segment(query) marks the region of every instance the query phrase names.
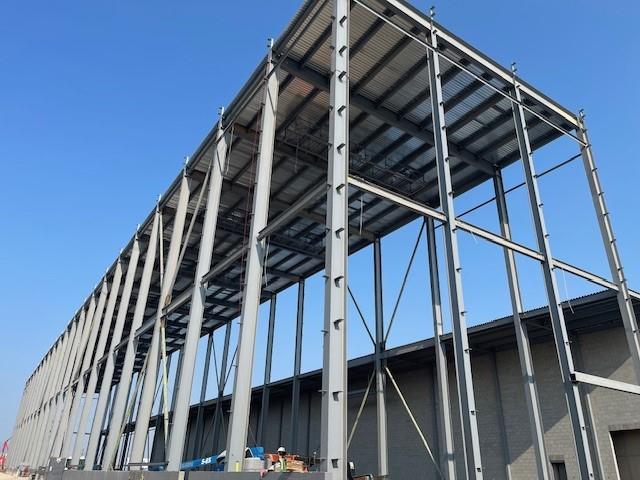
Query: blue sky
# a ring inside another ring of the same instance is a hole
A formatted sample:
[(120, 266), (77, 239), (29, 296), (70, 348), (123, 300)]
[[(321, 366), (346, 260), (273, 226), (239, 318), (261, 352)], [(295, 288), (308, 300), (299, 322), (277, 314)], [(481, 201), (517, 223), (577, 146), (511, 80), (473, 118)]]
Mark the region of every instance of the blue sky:
[[(10, 435), (24, 381), (142, 220), (179, 170), (184, 156), (191, 153), (216, 120), (217, 107), (228, 103), (265, 53), (265, 38), (279, 35), (298, 7), (298, 1), (258, 2), (143, 1), (137, 2), (22, 2), (9, 0), (0, 7), (0, 167), (4, 181), (0, 193), (0, 398), (0, 441)], [(630, 285), (640, 289), (640, 235), (637, 190), (640, 167), (637, 157), (639, 96), (636, 87), (639, 75), (640, 35), (636, 26), (640, 5), (629, 0), (603, 6), (601, 2), (528, 2), (463, 0), (438, 5), (438, 21), (506, 66), (516, 59), (521, 76), (572, 110), (585, 108), (601, 176)], [(540, 179), (554, 255), (605, 274), (606, 268), (580, 163)], [(508, 313), (504, 274), (501, 251), (469, 236), (461, 239), (465, 296), (472, 323), (480, 323)], [(391, 346), (431, 335), (423, 238), (390, 338)], [(389, 319), (419, 225), (410, 225), (384, 240), (385, 312)], [(320, 278), (310, 278), (307, 287), (304, 370), (320, 366), (317, 345), (322, 300)], [(367, 249), (350, 259), (351, 285), (368, 319), (372, 321), (371, 251)], [(520, 261), (527, 307), (544, 303), (537, 266)], [(535, 157), (541, 170), (578, 152), (573, 144), (562, 142)], [(367, 353), (370, 347), (352, 308), (349, 348), (351, 356)], [(294, 323), (295, 288), (278, 299), (278, 327), (284, 329)], [(528, 213), (513, 218), (516, 239), (533, 245)], [(594, 290), (572, 278), (558, 278), (564, 298)], [(490, 188), (485, 187), (456, 201), (459, 212), (490, 196)], [(487, 206), (468, 219), (496, 229), (494, 206)], [(290, 374), (292, 354), (284, 352), (274, 365), (274, 379)], [(509, 196), (510, 208), (524, 210), (526, 198), (522, 190)], [(520, 182), (522, 170), (514, 166), (505, 173), (507, 186)], [(264, 346), (257, 346), (256, 378), (260, 378)], [(265, 338), (264, 320), (269, 306), (263, 306), (259, 338)], [(487, 284), (496, 294), (488, 297)]]

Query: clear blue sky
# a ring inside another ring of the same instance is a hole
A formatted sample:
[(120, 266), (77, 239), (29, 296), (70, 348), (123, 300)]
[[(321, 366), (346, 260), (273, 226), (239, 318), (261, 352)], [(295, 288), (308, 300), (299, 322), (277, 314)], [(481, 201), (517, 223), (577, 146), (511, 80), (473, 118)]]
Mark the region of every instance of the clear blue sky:
[[(298, 7), (298, 1), (190, 2), (155, 1), (125, 2), (28, 2), (8, 0), (0, 8), (0, 171), (3, 178), (0, 202), (0, 440), (10, 436), (24, 381), (153, 205), (178, 172), (184, 156), (190, 154), (216, 120), (216, 107), (227, 104), (264, 54), (266, 37), (278, 36)], [(638, 2), (529, 2), (460, 0), (438, 4), (438, 21), (506, 66), (517, 59), (521, 76), (572, 110), (585, 109), (619, 245), (631, 285), (640, 289), (640, 229), (638, 225), (638, 138), (640, 34), (636, 24), (640, 11)], [(581, 166), (577, 163), (541, 181), (555, 255), (606, 274)], [(501, 251), (466, 236), (461, 243), (467, 306), (474, 324), (508, 313), (503, 270), (491, 264), (501, 261)], [(426, 294), (425, 252), (422, 244), (389, 342), (393, 345), (429, 336), (431, 319)], [(384, 241), (385, 309), (389, 316), (418, 227), (413, 224)], [(311, 350), (318, 337), (321, 299), (320, 280), (309, 281), (305, 333), (305, 369), (319, 367), (319, 356)], [(370, 249), (351, 259), (352, 286), (371, 322)], [(522, 262), (527, 307), (543, 304), (536, 265)], [(370, 349), (355, 316), (351, 315), (350, 356), (364, 354)], [(537, 158), (541, 169), (576, 153), (576, 148), (562, 145), (542, 152)], [(294, 290), (279, 298), (279, 325), (293, 324)], [(514, 219), (517, 239), (532, 245), (528, 213)], [(559, 280), (564, 297), (592, 291), (570, 278)], [(491, 194), (486, 188), (458, 201), (460, 211)], [(496, 228), (491, 205), (469, 219)], [(274, 364), (274, 378), (289, 374), (291, 352)], [(518, 182), (522, 172), (515, 168), (506, 173), (508, 186)], [(510, 196), (512, 209), (525, 204), (522, 192)], [(488, 284), (498, 293), (495, 299), (485, 293)], [(258, 365), (265, 349), (258, 347)]]

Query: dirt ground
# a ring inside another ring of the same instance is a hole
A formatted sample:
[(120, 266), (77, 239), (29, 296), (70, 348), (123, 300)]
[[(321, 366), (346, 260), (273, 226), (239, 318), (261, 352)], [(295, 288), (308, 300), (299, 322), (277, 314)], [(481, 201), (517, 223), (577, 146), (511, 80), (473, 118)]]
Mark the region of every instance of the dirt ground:
[(4, 473), (0, 472), (0, 480), (14, 480), (18, 477), (14, 477), (14, 476), (7, 473)]

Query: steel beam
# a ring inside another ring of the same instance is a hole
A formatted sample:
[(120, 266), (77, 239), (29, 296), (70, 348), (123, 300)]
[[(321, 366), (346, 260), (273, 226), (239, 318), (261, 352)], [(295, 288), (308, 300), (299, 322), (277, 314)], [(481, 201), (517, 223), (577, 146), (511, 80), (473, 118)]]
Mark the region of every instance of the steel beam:
[[(377, 106), (375, 102), (359, 94), (353, 94), (350, 99), (352, 105), (372, 116), (410, 136), (407, 140), (411, 137), (416, 138), (431, 146), (433, 142), (433, 134), (428, 129), (409, 120), (402, 118), (392, 111), (382, 106)], [(284, 59), (282, 68), (316, 88), (330, 91), (330, 79), (310, 67), (301, 67), (294, 61), (290, 59)], [(485, 173), (490, 174), (494, 168), (492, 164), (475, 156), (468, 150), (459, 149), (453, 145), (453, 151), (461, 160)]]
[[(552, 262), (552, 256), (542, 209), (542, 202), (540, 197), (530, 144), (526, 126), (525, 111), (521, 103), (513, 103), (513, 112), (520, 155), (523, 162), (526, 183), (538, 247), (546, 259), (541, 264), (548, 299), (550, 316), (568, 410), (575, 443), (579, 473), (581, 479), (594, 479), (594, 473), (588, 439), (586, 432), (582, 406), (578, 386), (572, 382), (572, 376), (575, 371), (561, 303)], [(521, 94), (519, 85), (514, 75), (514, 93), (517, 100), (521, 102)]]
[(570, 378), (575, 383), (584, 383), (595, 386), (609, 389), (636, 395), (640, 395), (640, 386), (624, 382), (618, 381), (581, 372), (573, 371)]
[[(458, 250), (457, 230), (455, 224), (454, 196), (450, 168), (450, 163), (444, 107), (444, 100), (441, 82), (440, 61), (438, 54), (429, 48), (427, 53), (433, 122), (440, 201), (446, 220), (443, 224), (444, 238), (450, 297), (455, 361), (460, 413), (462, 427), (463, 453), (465, 458), (466, 476), (459, 472), (461, 477), (482, 479), (483, 475), (472, 374), (470, 352), (467, 333), (467, 326), (462, 289), (461, 268)], [(438, 48), (436, 33), (431, 33), (431, 45), (437, 52)]]
[(386, 390), (385, 362), (382, 357), (386, 348), (385, 341), (385, 335), (383, 301), (382, 258), (380, 238), (375, 238), (373, 245), (375, 321), (375, 354), (376, 397), (377, 443), (378, 467), (378, 475), (385, 479), (389, 471), (388, 464), (387, 425)]
[(113, 332), (111, 336), (109, 349), (107, 353), (98, 400), (90, 430), (90, 434), (85, 455), (85, 470), (93, 470), (98, 450), (102, 427), (111, 390), (111, 384), (115, 366), (114, 349), (121, 339), (125, 321), (129, 310), (130, 299), (137, 270), (140, 250), (138, 234), (136, 234), (128, 262), (125, 280)]
[(445, 480), (455, 480), (455, 463), (453, 437), (451, 419), (451, 405), (448, 376), (448, 365), (445, 344), (441, 341), (444, 330), (441, 299), (440, 283), (434, 219), (426, 216), (426, 234), (432, 308), (434, 344), (436, 362), (436, 378), (434, 384), (437, 388), (438, 399), (440, 406), (438, 418), (438, 429), (441, 433), (440, 438), (440, 467)]
[(106, 437), (102, 463), (102, 471), (112, 470), (120, 441), (125, 420), (125, 412), (127, 400), (129, 396), (133, 373), (136, 347), (135, 340), (135, 332), (142, 323), (146, 307), (151, 279), (154, 269), (158, 244), (160, 217), (160, 212), (158, 207), (154, 216), (149, 242), (146, 253), (144, 265), (132, 320), (118, 389), (113, 403), (107, 438)]
[(258, 155), (250, 232), (248, 241), (249, 247), (246, 269), (238, 347), (237, 367), (234, 384), (227, 442), (226, 470), (230, 472), (241, 471), (247, 439), (251, 393), (251, 388), (257, 320), (264, 265), (266, 261), (266, 248), (265, 241), (259, 239), (259, 233), (267, 226), (276, 123), (276, 118), (279, 90), (277, 75), (273, 71), (272, 54), (273, 42), (270, 40), (266, 68)]
[(73, 451), (71, 465), (79, 465), (80, 461), (80, 457), (84, 446), (89, 415), (93, 407), (95, 390), (97, 385), (99, 370), (98, 360), (104, 353), (110, 332), (113, 317), (122, 279), (122, 259), (118, 258), (113, 278), (111, 284), (106, 308), (95, 353), (93, 359), (86, 390), (85, 400), (78, 425), (75, 445)]
[(324, 328), (320, 456), (322, 471), (332, 474), (333, 480), (346, 480), (347, 466), (347, 356), (346, 336), (347, 318), (348, 196), (349, 142), (349, 48), (350, 2), (346, 0), (332, 0), (332, 36), (329, 114), (329, 149), (327, 181), (329, 188), (327, 199)]
[[(361, 190), (383, 198), (397, 205), (401, 206), (421, 215), (429, 217), (444, 223), (445, 217), (442, 212), (397, 193), (391, 191), (383, 187), (354, 176), (349, 176), (349, 184)], [(499, 246), (504, 247), (538, 261), (544, 261), (544, 256), (540, 252), (467, 222), (459, 219), (454, 220), (455, 227)], [(605, 288), (618, 291), (616, 284), (585, 270), (558, 259), (552, 259), (553, 266)], [(640, 293), (633, 290), (628, 290), (629, 297), (640, 300)]]
[(261, 407), (259, 421), (256, 436), (256, 441), (258, 445), (264, 445), (268, 424), (268, 418), (270, 394), (270, 388), (272, 367), (273, 349), (277, 299), (277, 295), (272, 295), (270, 302), (270, 307), (268, 323), (267, 343), (266, 350), (265, 365), (262, 392)]
[[(170, 243), (161, 283), (161, 293), (157, 307), (157, 313), (150, 347), (147, 353), (146, 365), (142, 390), (136, 416), (136, 423), (129, 462), (133, 464), (140, 464), (143, 460), (149, 425), (153, 404), (158, 374), (161, 336), (162, 323), (164, 319), (162, 312), (162, 307), (169, 303), (173, 288), (177, 271), (180, 252), (184, 233), (184, 229), (190, 196), (190, 180), (185, 170), (182, 176), (176, 211), (173, 222)], [(136, 470), (140, 467), (132, 467)]]
[(577, 133), (579, 138), (583, 141), (585, 146), (580, 145), (585, 173), (589, 186), (598, 223), (612, 278), (618, 289), (617, 298), (636, 378), (636, 382), (640, 385), (640, 333), (632, 302), (612, 226), (596, 166), (583, 115), (579, 115)]
[[(511, 83), (511, 77), (509, 72), (504, 68), (446, 30), (436, 23), (426, 17), (413, 6), (401, 0), (386, 0), (387, 6), (395, 13), (410, 20), (419, 24), (421, 29), (428, 34), (436, 34), (455, 50), (461, 52), (465, 57), (487, 69), (491, 74), (507, 83)], [(553, 102), (545, 96), (534, 89), (526, 85), (520, 86), (527, 95), (547, 108), (562, 117), (564, 121), (573, 126), (576, 125), (576, 119), (570, 111)]]
[[(504, 254), (507, 277), (509, 288), (517, 346), (531, 432), (536, 462), (537, 474), (539, 479), (547, 480), (551, 478), (548, 459), (544, 439), (544, 429), (538, 396), (533, 363), (527, 327), (522, 321), (523, 307), (514, 251), (505, 247)], [(498, 216), (502, 236), (511, 241), (511, 231), (505, 193), (501, 172), (497, 169), (494, 178), (494, 186)]]
[(294, 364), (292, 383), (292, 397), (291, 420), (291, 435), (289, 447), (289, 451), (294, 452), (298, 452), (298, 434), (300, 398), (300, 381), (302, 354), (302, 346), (303, 332), (304, 314), (305, 280), (300, 280), (298, 283), (296, 321)]
[(202, 278), (209, 272), (212, 260), (224, 171), (226, 167), (227, 142), (223, 132), (222, 117), (221, 113), (218, 123), (218, 134), (216, 148), (209, 171), (210, 179), (206, 207), (201, 235), (193, 292), (191, 298), (188, 323), (183, 350), (180, 376), (175, 378), (178, 388), (173, 415), (173, 423), (170, 434), (167, 459), (169, 471), (178, 471), (182, 462), (188, 421), (192, 386), (198, 347), (206, 301), (206, 286), (202, 286)]

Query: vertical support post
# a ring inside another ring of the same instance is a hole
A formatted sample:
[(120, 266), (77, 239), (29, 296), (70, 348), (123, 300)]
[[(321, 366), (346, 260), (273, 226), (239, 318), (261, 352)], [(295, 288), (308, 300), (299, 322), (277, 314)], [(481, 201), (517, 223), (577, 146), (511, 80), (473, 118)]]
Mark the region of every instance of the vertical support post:
[(378, 475), (385, 478), (388, 474), (387, 418), (386, 407), (386, 380), (382, 355), (386, 348), (384, 338), (385, 337), (384, 328), (383, 295), (381, 245), (380, 237), (376, 237), (373, 244), (374, 262), (374, 291), (375, 313), (375, 349), (376, 399), (377, 437), (378, 469)]
[(140, 250), (138, 234), (136, 234), (128, 262), (126, 275), (115, 324), (108, 352), (106, 358), (99, 395), (93, 420), (91, 426), (89, 439), (85, 459), (85, 470), (93, 470), (98, 450), (98, 446), (107, 405), (111, 389), (111, 384), (115, 366), (114, 351), (116, 346), (120, 343), (125, 322), (129, 308), (130, 300), (139, 260)]
[(269, 402), (273, 352), (273, 346), (275, 323), (277, 297), (275, 294), (271, 296), (268, 325), (267, 342), (264, 377), (262, 392), (262, 398), (259, 422), (257, 429), (256, 440), (259, 445), (263, 445), (266, 434), (268, 423)]
[(136, 417), (136, 423), (130, 456), (130, 463), (142, 463), (152, 409), (158, 374), (160, 342), (161, 338), (160, 331), (162, 327), (164, 306), (168, 304), (173, 288), (175, 277), (177, 271), (185, 221), (190, 197), (190, 183), (186, 170), (182, 176), (178, 197), (178, 201), (172, 228), (169, 250), (162, 280), (161, 293), (158, 303), (156, 317), (151, 344), (147, 353), (146, 367), (141, 395)]
[(297, 306), (294, 366), (292, 385), (291, 431), (291, 436), (290, 440), (289, 451), (293, 452), (297, 452), (298, 446), (298, 434), (300, 398), (300, 381), (302, 354), (302, 345), (303, 331), (304, 313), (305, 279), (298, 281)]
[(202, 382), (200, 386), (200, 399), (198, 403), (198, 410), (196, 414), (196, 431), (193, 443), (193, 448), (191, 452), (191, 457), (194, 458), (203, 456), (202, 447), (202, 437), (204, 429), (203, 410), (203, 404), (207, 397), (207, 386), (209, 382), (209, 366), (211, 363), (211, 352), (213, 348), (213, 332), (210, 332), (207, 341), (207, 349), (204, 360), (204, 369), (202, 373)]
[(441, 341), (444, 333), (438, 261), (434, 220), (428, 216), (426, 220), (426, 233), (432, 307), (435, 355), (436, 363), (435, 367), (438, 401), (440, 405), (438, 422), (440, 434), (440, 461), (441, 469), (446, 480), (455, 480), (455, 463), (453, 439), (451, 420), (451, 407), (448, 376), (448, 365), (445, 344)]
[(25, 412), (21, 421), (21, 432), (20, 443), (16, 455), (16, 465), (24, 461), (25, 444), (27, 444), (29, 438), (30, 418), (33, 399), (35, 392), (35, 384), (37, 381), (39, 367), (37, 367), (32, 374), (27, 383), (27, 390), (26, 397)]
[(51, 451), (51, 455), (57, 457), (61, 455), (63, 441), (66, 436), (66, 432), (68, 424), (69, 415), (73, 397), (72, 374), (81, 354), (80, 351), (81, 340), (87, 327), (87, 320), (85, 308), (81, 308), (77, 322), (76, 332), (71, 352), (71, 357), (64, 376), (63, 382), (64, 388), (63, 393), (62, 408), (59, 423), (55, 434)]
[(47, 434), (46, 449), (43, 454), (46, 460), (46, 456), (51, 456), (60, 424), (62, 421), (61, 415), (64, 405), (64, 392), (66, 385), (67, 372), (72, 368), (75, 356), (74, 347), (76, 343), (77, 327), (78, 322), (74, 318), (68, 330), (68, 339), (65, 351), (65, 357), (64, 364), (60, 371), (57, 381), (57, 391), (55, 401), (55, 409), (53, 421)]
[[(584, 413), (586, 417), (586, 423), (589, 434), (590, 444), (594, 455), (593, 459), (598, 472), (598, 478), (601, 480), (606, 480), (602, 464), (602, 458), (600, 446), (598, 442), (598, 436), (595, 418), (591, 401), (591, 396), (590, 392), (597, 387), (583, 383), (579, 384), (581, 395), (584, 401)], [(571, 339), (575, 347), (574, 351), (575, 355), (575, 362), (576, 366), (579, 370), (584, 371), (584, 364), (582, 352), (582, 346), (580, 340), (580, 336), (577, 334)]]
[(32, 466), (41, 466), (41, 451), (43, 444), (43, 439), (48, 424), (51, 411), (49, 400), (54, 390), (55, 377), (59, 368), (61, 360), (62, 346), (58, 341), (51, 350), (47, 377), (47, 384), (41, 402), (39, 415), (40, 417), (40, 426), (35, 439), (32, 445), (34, 458)]
[(181, 375), (175, 379), (178, 389), (173, 416), (173, 422), (169, 439), (168, 454), (167, 458), (169, 471), (178, 471), (182, 460), (186, 435), (192, 386), (199, 340), (206, 301), (207, 287), (202, 285), (202, 279), (210, 270), (217, 224), (218, 213), (223, 181), (223, 173), (225, 169), (227, 146), (222, 123), (223, 110), (221, 110), (218, 122), (216, 151), (210, 167), (210, 182), (204, 219), (192, 296), (190, 306), (189, 321), (185, 337), (185, 341), (181, 356)]
[(258, 311), (262, 283), (263, 269), (266, 260), (265, 240), (259, 238), (259, 233), (266, 225), (268, 216), (277, 109), (279, 90), (279, 85), (272, 58), (273, 41), (270, 40), (266, 65), (264, 94), (260, 130), (259, 149), (252, 209), (253, 213), (248, 241), (249, 250), (246, 265), (246, 270), (238, 345), (237, 371), (235, 376), (227, 441), (227, 459), (226, 470), (232, 472), (241, 470), (245, 451), (248, 429), (251, 394), (251, 385)]
[(514, 74), (514, 92), (516, 101), (512, 105), (517, 137), (520, 153), (523, 163), (526, 183), (538, 247), (539, 251), (543, 254), (545, 260), (541, 264), (548, 299), (550, 316), (568, 410), (575, 442), (580, 478), (585, 479), (594, 479), (594, 474), (590, 450), (584, 420), (578, 385), (572, 381), (572, 375), (575, 371), (560, 298), (557, 286), (549, 241), (542, 210), (542, 202), (540, 197), (527, 129), (525, 116), (520, 89)]
[(15, 459), (17, 451), (21, 438), (22, 434), (21, 429), (21, 422), (23, 417), (23, 413), (26, 402), (28, 390), (28, 385), (25, 386), (23, 393), (16, 418), (16, 420), (13, 431), (12, 436), (11, 448), (7, 456), (7, 465), (11, 468), (15, 468)]
[(587, 131), (583, 113), (577, 117), (580, 126), (577, 130), (578, 138), (586, 145), (581, 145), (583, 163), (592, 198), (595, 211), (597, 217), (602, 239), (613, 281), (618, 288), (617, 299), (623, 323), (637, 382), (640, 386), (640, 333), (638, 325), (619, 253), (617, 247), (609, 212), (606, 205), (604, 196)]
[(50, 412), (48, 405), (48, 398), (49, 398), (52, 386), (52, 380), (56, 370), (60, 351), (60, 346), (57, 344), (51, 348), (49, 355), (48, 365), (47, 382), (39, 408), (38, 414), (39, 420), (39, 426), (36, 432), (36, 435), (31, 445), (33, 459), (32, 466), (40, 466), (40, 451), (42, 444), (42, 440)]
[[(522, 378), (535, 456), (538, 479), (547, 480), (551, 478), (544, 439), (544, 431), (538, 395), (527, 327), (522, 321), (521, 317), (524, 313), (514, 251), (505, 247), (504, 252), (506, 269), (513, 314), (513, 318)], [(502, 236), (511, 241), (511, 232), (502, 176), (500, 170), (497, 169), (493, 180), (499, 221)]]
[(329, 112), (329, 138), (327, 212), (326, 220), (324, 333), (321, 426), (321, 470), (332, 474), (334, 480), (345, 480), (347, 467), (347, 368), (346, 345), (348, 229), (348, 214), (349, 122), (349, 51), (350, 5), (348, 0), (332, 0), (331, 70)]
[(452, 183), (444, 107), (444, 103), (438, 49), (437, 34), (434, 27), (431, 32), (431, 45), (435, 50), (428, 49), (429, 82), (431, 94), (433, 126), (441, 207), (446, 217), (443, 229), (450, 297), (456, 373), (463, 438), (463, 452), (465, 457), (466, 475), (460, 477), (479, 480), (483, 478), (474, 391), (471, 366), (470, 349), (468, 341), (466, 315), (463, 298), (460, 260), (458, 250), (457, 230), (454, 223), (455, 216), (453, 187)]
[(495, 351), (491, 351), (491, 357), (492, 363), (491, 370), (493, 371), (494, 387), (496, 402), (495, 406), (500, 433), (502, 446), (503, 461), (505, 466), (505, 476), (508, 480), (512, 480), (511, 469), (511, 458), (508, 441), (505, 422), (499, 373), (497, 360)]
[(86, 433), (86, 428), (90, 412), (93, 408), (94, 395), (97, 384), (99, 369), (98, 361), (103, 355), (109, 335), (114, 312), (122, 278), (122, 261), (120, 257), (116, 263), (116, 267), (111, 284), (107, 305), (102, 324), (98, 341), (89, 376), (89, 380), (86, 387), (86, 395), (78, 426), (76, 440), (72, 456), (72, 465), (79, 465), (80, 461), (80, 457), (84, 446)]
[(45, 465), (47, 461), (50, 450), (50, 438), (52, 434), (52, 430), (57, 422), (58, 407), (60, 390), (62, 386), (63, 375), (69, 360), (70, 348), (72, 341), (73, 331), (73, 327), (70, 329), (66, 329), (61, 340), (61, 349), (58, 364), (54, 375), (52, 387), (49, 397), (48, 404), (48, 416), (42, 436), (40, 445), (39, 460), (40, 464)]
[(33, 426), (28, 449), (28, 463), (30, 466), (34, 466), (36, 459), (36, 454), (34, 446), (39, 437), (39, 433), (42, 423), (42, 412), (41, 407), (43, 398), (46, 393), (49, 377), (51, 358), (52, 353), (50, 350), (43, 360), (43, 368), (41, 374), (43, 376), (36, 403), (34, 404), (33, 422)]
[(204, 424), (203, 423), (203, 404), (206, 399), (206, 394), (208, 383), (212, 349), (214, 338), (212, 331), (208, 336), (201, 386), (195, 426), (195, 433), (192, 452), (191, 453), (192, 458), (202, 457), (203, 453), (201, 447)]
[[(63, 450), (63, 454), (69, 456), (73, 454), (73, 448), (76, 443), (81, 442), (80, 435), (79, 429), (75, 437), (75, 443), (73, 441), (73, 431), (76, 425), (78, 415), (81, 414), (81, 400), (85, 391), (87, 371), (91, 364), (92, 358), (101, 324), (108, 292), (107, 280), (105, 276), (102, 283), (102, 288), (99, 297), (97, 306), (92, 317), (91, 326), (91, 330), (86, 347), (82, 363), (78, 371), (78, 380), (72, 407), (71, 411), (69, 428), (67, 434), (67, 441)], [(85, 403), (90, 400), (86, 397)]]
[[(148, 451), (148, 457), (151, 462), (157, 461), (160, 462), (164, 460), (166, 447), (165, 442), (165, 421), (164, 414), (165, 400), (165, 395), (159, 395), (158, 407), (156, 412), (155, 431), (153, 442), (150, 451)], [(171, 371), (171, 365), (174, 355), (169, 355), (166, 360), (166, 370)], [(166, 399), (168, 402), (168, 396), (167, 394)], [(170, 409), (167, 406), (167, 411)]]
[(135, 338), (136, 330), (141, 326), (146, 308), (151, 279), (154, 269), (157, 251), (160, 217), (160, 211), (157, 207), (154, 217), (148, 246), (146, 252), (142, 275), (138, 292), (123, 363), (119, 386), (113, 403), (110, 423), (103, 454), (102, 467), (103, 471), (112, 470), (121, 437), (122, 426), (125, 419), (126, 402), (128, 398), (132, 380), (135, 356)]
[(214, 448), (218, 445), (221, 419), (222, 407), (221, 402), (224, 395), (224, 391), (226, 384), (226, 378), (228, 366), (228, 362), (230, 341), (232, 323), (228, 322), (225, 329), (225, 335), (223, 347), (222, 358), (220, 369), (220, 374), (218, 378), (217, 393), (216, 403), (213, 420), (212, 433), (212, 444)]

